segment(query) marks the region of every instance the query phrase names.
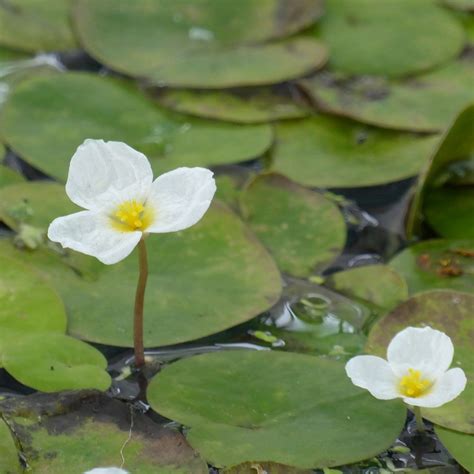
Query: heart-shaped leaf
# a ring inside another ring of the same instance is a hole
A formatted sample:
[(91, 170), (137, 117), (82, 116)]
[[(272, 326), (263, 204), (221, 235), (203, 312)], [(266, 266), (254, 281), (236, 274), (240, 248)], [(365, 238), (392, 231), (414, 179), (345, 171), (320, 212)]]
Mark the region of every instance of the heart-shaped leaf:
[(148, 389), (148, 399), (154, 410), (189, 427), (187, 438), (191, 445), (209, 462), (218, 467), (230, 466), (250, 460), (257, 462), (265, 460), (305, 469), (343, 464), (368, 458), (390, 446), (400, 432), (405, 418), (405, 409), (399, 401), (386, 402), (377, 400), (352, 385), (345, 374), (343, 364), (325, 359), (300, 354), (268, 351), (240, 351), (210, 353), (182, 360), (169, 366), (154, 378)]
[(272, 169), (285, 175), (302, 185), (324, 187), (353, 187), (377, 185), (399, 180), (416, 175), (428, 159), (437, 139), (430, 137), (421, 137), (382, 130), (360, 125), (341, 119), (320, 115), (312, 118), (281, 123), (276, 127), (276, 141)]
[(309, 25), (322, 14), (321, 1), (297, 0), (290, 2), (276, 0), (228, 2), (201, 1), (198, 8), (183, 0), (165, 0), (157, 3), (149, 0), (103, 0), (99, 2), (91, 0), (81, 0), (76, 8), (74, 17), (77, 31), (86, 50), (94, 57), (114, 70), (134, 76), (143, 77), (158, 85), (168, 84), (183, 87), (215, 88), (276, 83), (290, 78), (299, 77), (323, 64), (327, 55), (325, 47), (313, 39), (301, 38), (270, 44), (267, 40), (285, 37)]
[(167, 112), (152, 103), (130, 83), (120, 80), (83, 73), (72, 72), (31, 78), (18, 85), (9, 96), (2, 109), (0, 120), (0, 134), (3, 140), (30, 164), (43, 172), (61, 180), (66, 180), (70, 160), (77, 147), (87, 138), (122, 141), (143, 152), (151, 159), (155, 171), (169, 170), (178, 166), (203, 166), (238, 162), (257, 157), (270, 146), (273, 138), (271, 128), (267, 125), (240, 125), (196, 119)]
[(447, 12), (430, 0), (399, 0), (395, 2), (375, 2), (371, 0), (326, 0), (326, 13), (320, 25), (321, 36), (328, 45), (331, 53), (330, 64), (336, 70), (350, 74), (372, 74), (393, 77), (412, 75), (439, 65), (457, 56), (464, 46), (464, 35), (461, 25)]
[(65, 390), (96, 389), (105, 391), (109, 387), (111, 382), (110, 377), (105, 370), (107, 366), (107, 362), (104, 356), (96, 349), (86, 343), (62, 334), (47, 332), (37, 333), (27, 335), (20, 333), (16, 333), (15, 337), (3, 342), (3, 364), (6, 370), (16, 379), (25, 385), (44, 392), (53, 392)]
[(321, 271), (330, 264), (343, 249), (346, 238), (346, 226), (342, 215), (336, 205), (320, 194), (302, 187), (280, 175), (269, 174), (262, 175), (251, 181), (241, 196), (241, 206), (242, 214), (251, 227), (274, 256), (280, 269), (285, 272), (295, 276), (306, 276), (315, 271)]
[(10, 474), (19, 474), (24, 471), (20, 466), (19, 458), (16, 447), (9, 428), (0, 416), (0, 472)]
[(438, 436), (447, 449), (456, 460), (460, 464), (469, 472), (474, 472), (474, 435), (467, 434), (447, 429), (440, 426), (436, 426), (435, 429)]

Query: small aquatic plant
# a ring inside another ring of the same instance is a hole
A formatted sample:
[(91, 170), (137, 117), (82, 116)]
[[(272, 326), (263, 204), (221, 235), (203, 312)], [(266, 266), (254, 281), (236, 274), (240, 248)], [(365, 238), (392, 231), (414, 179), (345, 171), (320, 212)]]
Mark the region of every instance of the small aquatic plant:
[(71, 160), (66, 186), (66, 192), (72, 202), (86, 210), (57, 218), (50, 224), (48, 231), (49, 239), (63, 246), (95, 257), (106, 265), (114, 264), (126, 258), (138, 244), (140, 272), (135, 301), (134, 330), (135, 364), (140, 368), (144, 363), (143, 330), (143, 308), (148, 269), (145, 239), (149, 233), (161, 233), (176, 232), (192, 226), (201, 219), (209, 207), (216, 189), (213, 173), (205, 168), (179, 168), (161, 175), (153, 181), (153, 172), (146, 156), (121, 142), (109, 142), (87, 139), (77, 150)]
[(421, 407), (430, 408), (437, 408), (451, 401), (461, 394), (466, 385), (466, 376), (461, 368), (449, 368), (453, 360), (454, 348), (450, 337), (444, 333), (429, 327), (420, 328), (408, 327), (395, 335), (387, 349), (387, 360), (380, 357), (368, 355), (357, 356), (349, 360), (346, 366), (346, 373), (355, 385), (368, 390), (376, 398), (386, 400), (397, 398), (402, 398), (404, 402), (412, 407), (416, 416), (419, 431), (424, 430), (421, 414)]

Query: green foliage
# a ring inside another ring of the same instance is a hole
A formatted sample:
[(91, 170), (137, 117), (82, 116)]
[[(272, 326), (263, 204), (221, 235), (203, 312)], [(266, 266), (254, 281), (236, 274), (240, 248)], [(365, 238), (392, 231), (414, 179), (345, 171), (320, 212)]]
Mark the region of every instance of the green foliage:
[(474, 395), (474, 360), (472, 356), (472, 335), (474, 328), (474, 320), (472, 316), (472, 309), (474, 305), (474, 296), (466, 293), (444, 290), (436, 290), (422, 293), (414, 296), (402, 303), (390, 313), (374, 325), (370, 331), (367, 346), (368, 352), (385, 357), (386, 350), (390, 341), (396, 333), (408, 326), (423, 326), (427, 325), (446, 333), (453, 341), (455, 352), (452, 367), (462, 367), (468, 380), (467, 387), (458, 398), (438, 408), (423, 409), (423, 416), (440, 425), (458, 431), (474, 434), (474, 421), (471, 416), (472, 402)]
[(268, 351), (226, 351), (197, 356), (179, 361), (166, 368), (154, 378), (148, 389), (148, 399), (155, 410), (190, 427), (187, 437), (191, 445), (209, 462), (219, 467), (235, 465), (249, 460), (277, 462), (302, 469), (338, 465), (365, 459), (385, 449), (395, 440), (404, 422), (405, 410), (399, 401), (379, 401), (352, 385), (345, 375), (343, 365), (337, 362), (300, 354)]

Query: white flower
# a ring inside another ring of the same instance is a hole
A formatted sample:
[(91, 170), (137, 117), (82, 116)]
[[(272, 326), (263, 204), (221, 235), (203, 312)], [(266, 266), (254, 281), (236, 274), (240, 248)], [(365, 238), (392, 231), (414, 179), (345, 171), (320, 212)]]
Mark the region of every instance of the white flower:
[(129, 255), (145, 233), (162, 233), (180, 231), (193, 225), (200, 220), (209, 207), (216, 189), (213, 173), (209, 169), (199, 168), (179, 168), (159, 176), (154, 182), (151, 166), (145, 155), (120, 142), (109, 142), (87, 139), (77, 150), (71, 160), (66, 187), (66, 192), (72, 202), (87, 210), (55, 219), (49, 226), (48, 237), (53, 241), (58, 242), (65, 248), (70, 248), (95, 257), (105, 264), (116, 263)]
[(120, 468), (112, 467), (108, 467), (104, 468), (95, 468), (89, 471), (83, 473), (86, 474), (129, 474), (129, 472), (124, 470)]
[(421, 328), (408, 327), (394, 336), (387, 349), (387, 361), (379, 357), (366, 355), (353, 357), (346, 365), (346, 372), (354, 384), (367, 390), (376, 398), (385, 400), (397, 398), (402, 398), (405, 403), (414, 406), (433, 408), (441, 406), (457, 397), (464, 389), (466, 385), (466, 377), (462, 369), (458, 368), (449, 369), (454, 355), (454, 349), (450, 338), (444, 333), (429, 327)]

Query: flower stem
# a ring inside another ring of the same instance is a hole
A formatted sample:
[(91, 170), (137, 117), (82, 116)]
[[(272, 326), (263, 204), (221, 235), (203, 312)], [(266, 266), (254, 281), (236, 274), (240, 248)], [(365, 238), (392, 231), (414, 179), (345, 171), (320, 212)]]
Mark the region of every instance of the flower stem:
[(147, 252), (144, 235), (139, 242), (138, 246), (139, 250), (139, 277), (136, 291), (134, 311), (134, 341), (135, 363), (136, 368), (141, 368), (145, 365), (143, 334), (143, 321), (144, 299), (148, 274)]
[(425, 427), (422, 416), (421, 409), (419, 406), (413, 406), (413, 411), (415, 415), (417, 430), (418, 432), (423, 433), (425, 432)]

